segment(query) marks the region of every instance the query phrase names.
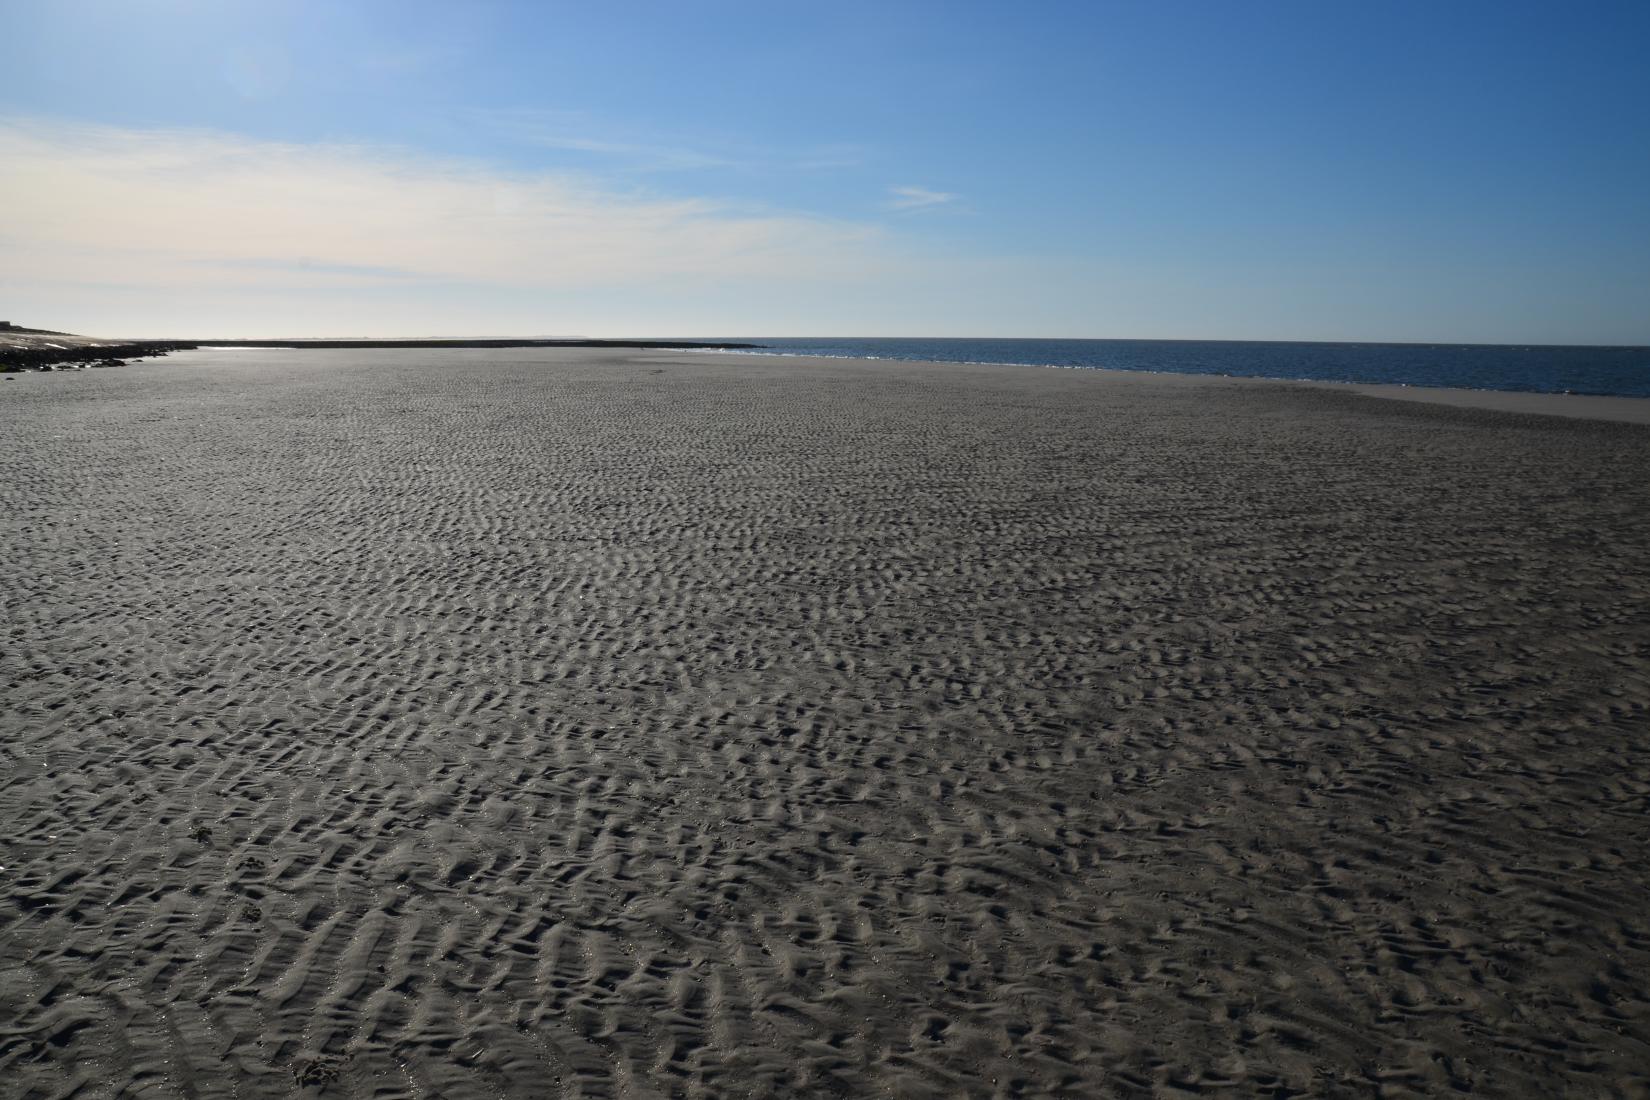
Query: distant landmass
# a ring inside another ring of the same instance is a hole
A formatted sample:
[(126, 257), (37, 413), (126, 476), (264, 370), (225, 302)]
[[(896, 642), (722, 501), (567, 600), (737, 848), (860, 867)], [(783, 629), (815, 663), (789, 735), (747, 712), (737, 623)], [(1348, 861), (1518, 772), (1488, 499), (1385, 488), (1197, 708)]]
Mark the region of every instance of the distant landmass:
[(259, 347), (309, 349), (422, 348), (598, 348), (686, 350), (758, 350), (762, 345), (742, 342), (658, 340), (462, 338), (350, 339), (196, 339), (136, 340), (95, 338), (57, 331), (22, 327), (8, 321), (0, 323), (0, 373), (94, 366), (121, 366), (126, 359), (158, 356), (174, 351), (210, 347)]
[(336, 348), (341, 349), (368, 348), (580, 348), (742, 350), (756, 350), (765, 346), (754, 343), (711, 341), (558, 338), (540, 339), (484, 338), (432, 338), (376, 339), (369, 338), (307, 339), (234, 340), (197, 340), (194, 345), (200, 347)]

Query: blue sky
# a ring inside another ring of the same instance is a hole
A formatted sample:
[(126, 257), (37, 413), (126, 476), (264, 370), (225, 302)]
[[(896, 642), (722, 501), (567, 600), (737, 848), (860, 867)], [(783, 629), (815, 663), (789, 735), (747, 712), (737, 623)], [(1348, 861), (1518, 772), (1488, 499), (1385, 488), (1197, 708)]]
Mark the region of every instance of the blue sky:
[(85, 332), (223, 334), (948, 335), (1650, 343), (1650, 3), (946, 3), (368, 4), (0, 0), (7, 61), (0, 76), (0, 317)]

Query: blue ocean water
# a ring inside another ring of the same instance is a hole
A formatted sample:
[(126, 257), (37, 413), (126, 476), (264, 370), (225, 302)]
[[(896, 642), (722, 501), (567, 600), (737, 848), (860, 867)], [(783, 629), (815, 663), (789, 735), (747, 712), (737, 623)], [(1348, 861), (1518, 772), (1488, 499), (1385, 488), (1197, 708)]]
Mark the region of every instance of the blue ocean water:
[(1650, 347), (1603, 347), (1486, 345), (1123, 340), (729, 337), (763, 345), (772, 353), (885, 359), (1017, 364), (1074, 368), (1105, 368), (1144, 371), (1497, 390), (1650, 397)]

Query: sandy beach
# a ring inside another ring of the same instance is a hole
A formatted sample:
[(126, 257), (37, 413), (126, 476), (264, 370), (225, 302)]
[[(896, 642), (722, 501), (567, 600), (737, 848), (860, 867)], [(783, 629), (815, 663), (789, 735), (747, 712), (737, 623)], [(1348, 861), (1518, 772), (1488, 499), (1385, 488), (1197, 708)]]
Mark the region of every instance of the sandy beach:
[(0, 1097), (648, 1097), (1649, 1096), (1650, 1065), (1650, 427), (1374, 398), (1349, 389), (1096, 372), (654, 352), (526, 350), (190, 351), (120, 370), (31, 375), (0, 385)]

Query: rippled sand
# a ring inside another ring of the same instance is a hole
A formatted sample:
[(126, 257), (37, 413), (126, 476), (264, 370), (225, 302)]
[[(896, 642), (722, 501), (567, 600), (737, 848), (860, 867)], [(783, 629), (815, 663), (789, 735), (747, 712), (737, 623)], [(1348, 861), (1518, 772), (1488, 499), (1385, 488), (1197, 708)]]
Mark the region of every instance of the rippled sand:
[(1645, 1096), (1650, 1075), (1650, 429), (1423, 406), (1300, 387), (1055, 371), (631, 352), (194, 352), (127, 369), (0, 384), (0, 1094), (9, 1097), (567, 1097), (1340, 1095)]

